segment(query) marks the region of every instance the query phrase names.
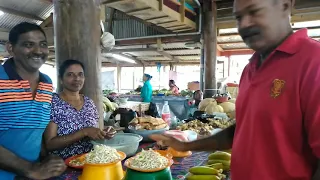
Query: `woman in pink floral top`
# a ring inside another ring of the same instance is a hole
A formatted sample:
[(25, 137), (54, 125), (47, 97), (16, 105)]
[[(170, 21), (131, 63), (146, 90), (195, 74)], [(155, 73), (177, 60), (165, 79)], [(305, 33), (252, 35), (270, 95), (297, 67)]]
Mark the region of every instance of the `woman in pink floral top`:
[(179, 89), (176, 85), (174, 80), (169, 80), (169, 84), (170, 90), (172, 93), (172, 94), (177, 95), (179, 94)]
[(46, 149), (52, 154), (58, 155), (64, 159), (72, 156), (89, 152), (92, 148), (91, 140), (95, 140), (113, 137), (115, 131), (110, 127), (104, 130), (99, 130), (98, 125), (99, 115), (96, 107), (91, 99), (79, 93), (83, 86), (85, 78), (84, 73), (84, 67), (81, 62), (74, 60), (66, 60), (59, 69), (59, 75), (63, 89), (61, 93), (53, 95), (51, 114), (51, 121), (47, 127), (44, 134)]

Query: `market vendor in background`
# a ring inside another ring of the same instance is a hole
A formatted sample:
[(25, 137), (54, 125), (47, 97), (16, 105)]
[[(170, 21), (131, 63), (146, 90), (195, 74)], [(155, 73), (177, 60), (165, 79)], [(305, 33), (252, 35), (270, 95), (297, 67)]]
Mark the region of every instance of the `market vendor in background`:
[(308, 37), (307, 29), (303, 29), (294, 32), (290, 22), (292, 9), (294, 0), (234, 0), (234, 14), (237, 21), (239, 34), (248, 46), (256, 51), (243, 71), (239, 86), (239, 92), (236, 102), (236, 124), (211, 137), (189, 142), (182, 142), (174, 138), (161, 135), (152, 135), (154, 139), (165, 145), (170, 146), (177, 150), (182, 151), (192, 150), (197, 151), (205, 151), (226, 150), (232, 147), (231, 166), (231, 180), (320, 180), (320, 174), (320, 82), (320, 43)]
[(141, 97), (143, 102), (151, 102), (152, 98), (152, 86), (150, 82), (150, 81), (152, 78), (152, 76), (148, 74), (144, 74), (143, 78), (144, 84), (141, 90)]
[(90, 142), (90, 140), (96, 140), (108, 138), (112, 138), (116, 132), (112, 127), (108, 127), (104, 130), (100, 130), (98, 127), (99, 114), (96, 107), (91, 99), (79, 93), (83, 86), (85, 79), (85, 73), (83, 64), (76, 60), (66, 60), (61, 65), (59, 69), (59, 77), (63, 90), (58, 94), (54, 94), (52, 99), (51, 120), (44, 133), (46, 149), (52, 154), (58, 155), (64, 159), (76, 155), (86, 153), (92, 150), (93, 145)]
[(178, 95), (179, 93), (179, 89), (176, 85), (174, 80), (169, 80), (169, 85), (170, 89), (169, 89), (172, 93), (174, 95)]
[(200, 90), (198, 90), (194, 92), (193, 96), (194, 102), (195, 100), (194, 104), (197, 108), (198, 107), (200, 103), (203, 99), (203, 92)]
[(190, 103), (189, 104), (190, 106), (189, 111), (188, 115), (189, 113), (189, 117), (193, 117), (195, 112), (199, 110), (198, 109), (200, 103), (203, 99), (203, 92), (200, 90), (196, 90), (193, 94), (193, 98), (190, 102), (189, 100)]

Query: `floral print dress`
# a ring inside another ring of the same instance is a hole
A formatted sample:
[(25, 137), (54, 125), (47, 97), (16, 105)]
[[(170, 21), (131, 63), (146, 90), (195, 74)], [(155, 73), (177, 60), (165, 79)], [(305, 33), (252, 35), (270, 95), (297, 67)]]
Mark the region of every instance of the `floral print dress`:
[[(59, 136), (68, 135), (76, 132), (84, 128), (91, 127), (97, 127), (98, 123), (99, 115), (96, 107), (91, 99), (85, 96), (84, 97), (84, 104), (82, 109), (78, 110), (73, 107), (67, 102), (60, 98), (58, 94), (54, 94), (52, 100), (51, 121), (58, 125), (57, 135)], [(63, 149), (53, 151), (51, 154), (55, 154), (59, 156), (64, 159), (72, 156), (89, 152), (93, 146), (90, 142), (90, 138), (86, 138), (74, 143), (67, 147)]]

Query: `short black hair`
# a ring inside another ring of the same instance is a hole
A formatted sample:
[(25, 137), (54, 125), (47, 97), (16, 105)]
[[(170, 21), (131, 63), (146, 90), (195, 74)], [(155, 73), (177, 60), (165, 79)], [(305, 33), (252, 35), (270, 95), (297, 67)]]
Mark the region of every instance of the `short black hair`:
[(195, 97), (197, 93), (201, 93), (201, 90), (196, 90), (195, 92), (194, 90), (193, 97)]
[(169, 80), (170, 83), (175, 84), (175, 81), (173, 80)]
[(71, 59), (67, 59), (69, 60), (66, 60), (60, 65), (59, 70), (59, 77), (62, 79), (65, 72), (67, 68), (68, 68), (72, 65), (80, 65), (82, 67), (83, 71), (85, 71), (83, 63), (77, 60)]
[(19, 24), (18, 24), (11, 29), (9, 33), (9, 41), (12, 45), (16, 45), (19, 39), (20, 35), (31, 31), (38, 31), (42, 32), (45, 37), (46, 37), (46, 35), (44, 31), (39, 25), (32, 23), (27, 22), (23, 22)]

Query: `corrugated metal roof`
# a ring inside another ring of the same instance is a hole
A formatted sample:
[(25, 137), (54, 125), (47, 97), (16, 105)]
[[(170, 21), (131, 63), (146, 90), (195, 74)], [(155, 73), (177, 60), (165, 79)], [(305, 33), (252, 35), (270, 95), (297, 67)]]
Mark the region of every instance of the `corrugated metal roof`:
[[(185, 43), (162, 43), (162, 47), (167, 50), (172, 49), (184, 49), (186, 48)], [(150, 47), (157, 48), (157, 44), (153, 44), (151, 45), (150, 46)]]
[(53, 10), (53, 4), (38, 0), (1, 0), (0, 2), (0, 6), (15, 10), (30, 14), (32, 14), (40, 17), (44, 19), (48, 17)]
[(231, 36), (219, 36), (217, 39), (218, 43), (223, 42), (239, 42), (243, 41), (240, 35), (235, 35)]
[[(37, 0), (1, 0), (0, 2), (0, 6), (6, 8), (22, 12), (36, 16), (41, 17), (39, 18), (45, 19), (50, 16), (50, 12), (51, 14), (53, 10), (53, 5), (49, 3), (47, 3)], [(29, 18), (19, 16), (7, 13), (4, 13), (0, 18), (0, 28), (9, 29), (13, 28), (16, 25), (22, 22), (30, 22), (39, 24), (43, 21), (33, 20)]]
[(41, 21), (33, 20), (19, 16), (17, 16), (5, 13), (6, 14), (3, 14), (0, 18), (0, 28), (9, 29), (13, 28), (16, 25), (22, 22), (26, 22), (35, 23), (39, 24)]
[(185, 61), (200, 60), (201, 56), (199, 55), (195, 56), (178, 56), (178, 58)]
[(247, 45), (244, 43), (236, 43), (232, 44), (224, 44), (220, 45), (221, 47), (222, 48), (226, 50), (235, 49), (248, 49)]
[(132, 56), (137, 56), (141, 57), (146, 56), (156, 56), (160, 55), (158, 52), (154, 51), (147, 51), (143, 52), (128, 52), (125, 54), (130, 54)]
[(130, 38), (133, 37), (140, 37), (147, 36), (156, 35), (163, 34), (159, 32), (153, 27), (147, 26), (147, 25), (131, 17), (120, 11), (116, 10), (113, 17), (112, 28), (112, 33), (116, 39)]
[(175, 56), (182, 55), (197, 55), (201, 54), (201, 50), (199, 49), (188, 49), (184, 50), (173, 50), (165, 51), (168, 53)]
[(162, 56), (148, 56), (144, 57), (137, 57), (137, 59), (145, 61), (166, 61), (171, 60), (169, 58)]

